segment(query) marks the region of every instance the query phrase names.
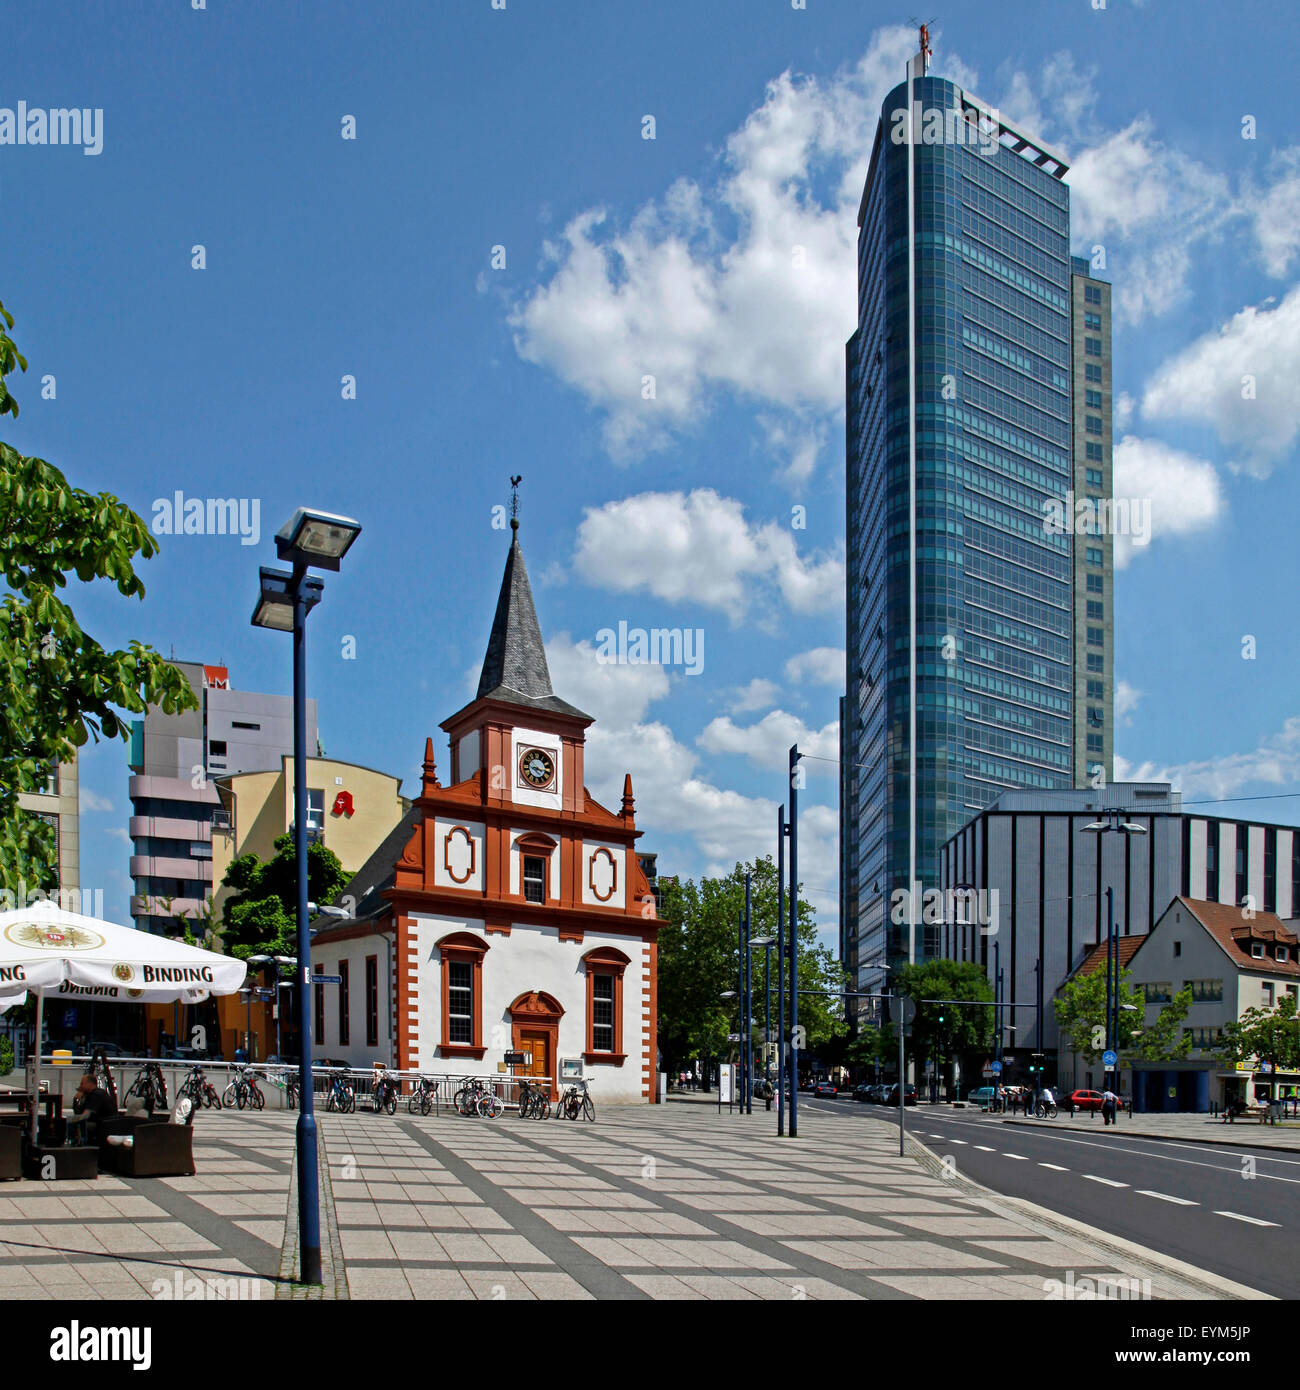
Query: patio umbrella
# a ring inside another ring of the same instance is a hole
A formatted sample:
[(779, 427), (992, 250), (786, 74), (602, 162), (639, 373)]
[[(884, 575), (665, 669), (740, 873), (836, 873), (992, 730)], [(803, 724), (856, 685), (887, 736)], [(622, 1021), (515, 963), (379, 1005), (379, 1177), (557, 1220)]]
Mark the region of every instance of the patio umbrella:
[(41, 1038), (45, 997), (131, 1003), (178, 1001), (197, 1004), (210, 996), (236, 993), (245, 982), (246, 963), (136, 929), (63, 910), (53, 899), (43, 899), (26, 908), (0, 913), (0, 1007), (16, 1003), (20, 992), (34, 988), (37, 998), (36, 1041), (32, 1107), (32, 1143), (36, 1142)]

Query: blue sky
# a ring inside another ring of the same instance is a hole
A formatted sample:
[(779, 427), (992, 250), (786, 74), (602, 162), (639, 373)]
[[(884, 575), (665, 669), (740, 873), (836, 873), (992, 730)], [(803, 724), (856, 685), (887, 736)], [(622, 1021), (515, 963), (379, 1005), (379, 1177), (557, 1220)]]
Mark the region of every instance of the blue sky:
[[(0, 288), (31, 370), (13, 385), (24, 411), (3, 437), (59, 465), (79, 487), (111, 490), (149, 519), (156, 498), (256, 498), (262, 537), (172, 536), (143, 571), (149, 596), (137, 605), (100, 586), (73, 592), (83, 623), (105, 644), (139, 637), (178, 657), (226, 664), (238, 688), (288, 691), (288, 642), (248, 626), (259, 564), (273, 561), (272, 533), (301, 502), (358, 516), (366, 530), (311, 621), (309, 675), (327, 753), (414, 779), (426, 736), (473, 693), (504, 560), (507, 534), (491, 525), (512, 473), (522, 473), (522, 538), (558, 693), (596, 714), (587, 769), (594, 794), (614, 802), (630, 769), (645, 839), (665, 871), (696, 875), (771, 850), (789, 742), (833, 757), (843, 641), (843, 341), (853, 327), (855, 213), (881, 96), (900, 79), (915, 37), (891, 8), (830, 0), (701, 0), (659, 4), (465, 0), (375, 6), (176, 0), (98, 8), (30, 3), (8, 14), (1, 105), (102, 107), (103, 151), (0, 145), (6, 231)], [(1075, 251), (1103, 245), (1116, 296), (1117, 494), (1151, 499), (1153, 542), (1130, 556), (1115, 588), (1120, 771), (1175, 778), (1189, 800), (1300, 792), (1300, 721), (1296, 709), (1296, 444), (1300, 402), (1300, 136), (1291, 92), (1300, 16), (1276, 5), (1055, 0), (935, 15), (933, 71), (961, 82), (1070, 157)], [(83, 757), (82, 879), (120, 919), (129, 893), (125, 748), (101, 745)], [(825, 926), (835, 922), (835, 767), (810, 763), (800, 868)], [(596, 632), (619, 624), (702, 630), (704, 669), (597, 665)], [(1290, 822), (1295, 799), (1225, 807)]]

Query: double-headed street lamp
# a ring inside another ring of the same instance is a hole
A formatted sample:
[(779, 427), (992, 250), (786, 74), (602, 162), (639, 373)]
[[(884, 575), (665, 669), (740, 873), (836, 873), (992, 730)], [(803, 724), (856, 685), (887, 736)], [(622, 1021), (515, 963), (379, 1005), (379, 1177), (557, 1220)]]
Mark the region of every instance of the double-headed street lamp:
[[(1106, 1050), (1116, 1055), (1115, 1067), (1106, 1069), (1118, 1085), (1118, 1064), (1119, 1014), (1118, 995), (1119, 975), (1118, 944), (1115, 934), (1113, 902), (1113, 888), (1108, 885), (1106, 889), (1107, 911), (1107, 938), (1106, 979), (1107, 993), (1106, 1016)], [(1106, 833), (1147, 834), (1146, 827), (1133, 822), (1121, 820), (1121, 809), (1114, 808), (1104, 813), (1106, 818), (1081, 827), (1086, 832), (1101, 835)], [(1098, 855), (1100, 861), (1101, 843), (1098, 839)]]
[(305, 622), (307, 613), (320, 601), (324, 582), (308, 570), (338, 571), (342, 558), (360, 533), (361, 524), (350, 518), (300, 507), (276, 536), (277, 558), (293, 566), (290, 571), (261, 567), (259, 599), (251, 619), (253, 625), (293, 633), (294, 762), (294, 841), (296, 862), (297, 952), (296, 994), (300, 1039), (300, 1106), (296, 1138), (300, 1250), (299, 1283), (322, 1284), (316, 1131), (311, 1070), (311, 1018), (308, 995), (311, 965), (308, 899), (307, 839)]

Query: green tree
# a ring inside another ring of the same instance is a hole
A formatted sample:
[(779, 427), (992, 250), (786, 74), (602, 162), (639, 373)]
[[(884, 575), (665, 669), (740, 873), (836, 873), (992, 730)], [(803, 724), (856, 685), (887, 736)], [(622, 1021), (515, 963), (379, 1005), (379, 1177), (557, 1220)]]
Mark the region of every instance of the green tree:
[[(1077, 975), (1067, 982), (1053, 1006), (1061, 1032), (1070, 1038), (1073, 1051), (1078, 1053), (1092, 1066), (1099, 1061), (1106, 1047), (1106, 1008), (1107, 1002), (1106, 971), (1101, 968), (1084, 975)], [(1131, 1048), (1135, 1034), (1142, 1028), (1145, 998), (1128, 987), (1129, 971), (1123, 968), (1119, 976), (1119, 1028), (1118, 1049)]]
[[(672, 1072), (691, 1059), (724, 1056), (735, 1050), (726, 1039), (738, 1030), (740, 1014), (737, 999), (721, 999), (722, 992), (738, 990), (739, 943), (737, 922), (745, 907), (745, 872), (751, 873), (751, 934), (777, 936), (777, 873), (769, 855), (750, 864), (738, 864), (726, 877), (683, 881), (663, 880), (662, 924), (658, 934), (658, 1034), (665, 1070)], [(845, 1032), (842, 1000), (825, 997), (845, 989), (845, 978), (829, 950), (818, 942), (814, 908), (800, 896), (798, 912), (800, 990), (799, 1020), (805, 1048), (814, 1048)], [(761, 1045), (770, 988), (773, 1041), (777, 1031), (777, 965), (775, 944), (769, 953), (760, 948), (752, 952), (752, 998), (756, 1045)]]
[[(153, 703), (169, 714), (198, 706), (185, 676), (150, 647), (134, 641), (124, 650), (107, 650), (79, 625), (72, 608), (61, 595), (72, 575), (85, 584), (101, 578), (111, 580), (124, 597), (144, 598), (144, 586), (132, 567), (134, 558), (150, 559), (158, 549), (143, 520), (109, 493), (94, 495), (72, 487), (62, 473), (43, 459), (25, 456), (0, 441), (0, 569), (7, 591), (0, 606), (0, 886), (9, 891), (53, 886), (57, 871), (54, 827), (19, 810), (18, 794), (39, 788), (52, 764), (68, 759), (90, 739), (128, 737), (129, 725), (120, 712), (142, 713)], [(18, 416), (19, 406), (5, 379), (28, 365), (7, 333), (14, 320), (0, 303), (0, 415)]]
[[(253, 852), (238, 856), (228, 866), (222, 885), (234, 890), (224, 904), (219, 932), (233, 956), (242, 959), (254, 954), (295, 956), (297, 951), (296, 922), (297, 889), (294, 838), (288, 831), (274, 840), (275, 855), (263, 862)], [(336, 855), (319, 841), (308, 846), (308, 896), (313, 903), (329, 903), (349, 879)]]
[(880, 1025), (863, 1025), (856, 1036), (845, 1047), (845, 1061), (859, 1072), (879, 1067), (886, 1068), (897, 1065), (897, 1036), (895, 1027), (891, 1022)]
[(1148, 1062), (1170, 1061), (1186, 1058), (1192, 1050), (1192, 1037), (1182, 1026), (1192, 1004), (1191, 986), (1184, 986), (1162, 1009), (1154, 1022), (1146, 1026), (1133, 1038), (1133, 1047), (1137, 1056)]
[[(993, 1001), (994, 995), (984, 971), (975, 963), (937, 959), (905, 966), (898, 972), (898, 990), (917, 1005), (906, 1046), (909, 1055), (921, 1061), (931, 1059), (938, 1065), (943, 1064), (950, 1083), (955, 1081), (954, 1063), (960, 1054), (979, 1049), (987, 1049), (993, 1036), (993, 1008), (985, 1007), (983, 1001)], [(929, 1004), (926, 1000), (970, 1000), (973, 1006), (942, 1002)]]
[(1297, 1001), (1295, 995), (1284, 995), (1273, 1009), (1254, 1007), (1247, 1009), (1240, 1017), (1224, 1026), (1222, 1039), (1214, 1051), (1228, 1063), (1234, 1065), (1242, 1062), (1267, 1063), (1274, 1076), (1280, 1070), (1293, 1070), (1300, 1067), (1300, 1020), (1297, 1016)]

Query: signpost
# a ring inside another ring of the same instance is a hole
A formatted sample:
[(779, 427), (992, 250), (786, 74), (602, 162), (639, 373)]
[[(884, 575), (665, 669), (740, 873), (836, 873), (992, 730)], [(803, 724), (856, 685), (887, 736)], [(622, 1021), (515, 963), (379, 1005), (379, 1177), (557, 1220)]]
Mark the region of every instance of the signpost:
[(342, 975), (332, 975), (312, 974), (310, 981), (311, 984), (323, 984), (338, 985), (342, 983)]

